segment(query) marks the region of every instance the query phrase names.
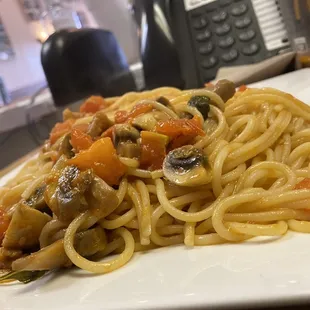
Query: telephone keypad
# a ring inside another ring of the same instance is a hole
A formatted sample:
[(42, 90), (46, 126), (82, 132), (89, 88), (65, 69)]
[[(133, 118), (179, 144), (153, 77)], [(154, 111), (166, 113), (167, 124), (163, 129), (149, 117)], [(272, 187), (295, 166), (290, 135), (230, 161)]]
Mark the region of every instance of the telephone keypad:
[(202, 81), (207, 82), (215, 78), (218, 69), (223, 66), (233, 66), (254, 63), (265, 59), (268, 52), (266, 49), (257, 19), (251, 1), (247, 0), (217, 0), (188, 11), (189, 25), (192, 31), (195, 54), (198, 64), (200, 64), (199, 73)]

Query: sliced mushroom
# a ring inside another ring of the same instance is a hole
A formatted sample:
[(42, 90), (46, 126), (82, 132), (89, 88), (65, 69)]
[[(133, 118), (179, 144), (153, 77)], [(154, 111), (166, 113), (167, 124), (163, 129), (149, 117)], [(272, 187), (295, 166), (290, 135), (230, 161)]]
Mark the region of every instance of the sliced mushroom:
[(201, 96), (197, 95), (190, 98), (189, 102), (188, 100), (188, 105), (197, 109), (202, 115), (204, 119), (206, 119), (208, 118), (208, 114), (210, 110), (210, 98), (206, 96)]
[(168, 98), (164, 97), (165, 96), (161, 96), (157, 98), (156, 101), (164, 105), (165, 106), (169, 106), (171, 104)]
[(140, 148), (136, 141), (140, 138), (140, 134), (138, 130), (129, 124), (116, 124), (112, 136), (113, 142), (118, 154), (121, 156), (132, 158), (139, 156), (140, 152)]
[(74, 112), (72, 111), (68, 108), (66, 108), (63, 112), (63, 120), (65, 121), (69, 119), (77, 119), (83, 117), (84, 114), (80, 112)]
[(66, 223), (71, 221), (82, 212), (89, 210), (93, 212), (95, 216), (101, 217), (110, 212), (109, 210), (114, 210), (118, 204), (118, 199), (115, 190), (101, 179), (93, 174), (92, 170), (89, 169), (81, 172), (76, 166), (67, 166), (59, 173), (59, 177), (54, 176), (48, 184), (45, 193), (45, 200), (49, 207), (57, 217), (61, 221)]
[(66, 167), (67, 163), (67, 159), (63, 154), (56, 162), (51, 171), (53, 175), (55, 172), (55, 174), (59, 174), (60, 171)]
[(85, 256), (89, 256), (93, 255), (99, 251), (104, 249), (107, 243), (106, 236), (103, 229), (99, 226), (96, 227), (82, 232), (81, 232), (76, 235), (74, 245), (76, 250), (80, 255)]
[[(63, 239), (61, 239), (48, 246), (43, 248), (37, 252), (31, 254), (25, 257), (15, 260), (12, 264), (12, 270), (20, 271), (21, 270), (52, 270), (61, 267), (71, 266), (71, 262), (67, 256), (64, 249)], [(86, 257), (94, 254), (101, 250), (105, 247), (106, 243), (106, 237), (104, 232), (101, 227), (97, 227), (83, 232), (78, 233), (75, 238), (75, 248), (79, 254)]]
[(157, 125), (158, 121), (164, 121), (169, 119), (171, 117), (165, 113), (161, 111), (156, 110), (151, 112), (143, 114), (142, 114), (134, 118), (132, 122), (132, 125), (138, 129), (141, 130), (153, 131)]
[(157, 123), (157, 121), (152, 113), (145, 113), (134, 118), (132, 125), (140, 130), (146, 130), (150, 131), (154, 129)]
[(73, 148), (70, 142), (71, 136), (71, 134), (69, 133), (60, 138), (60, 141), (58, 149), (59, 154), (64, 155), (68, 158), (72, 158), (74, 156), (74, 152), (72, 150)]
[(115, 190), (99, 177), (94, 177), (91, 188), (91, 194), (87, 197), (92, 210), (93, 214), (99, 218), (102, 218), (108, 215), (114, 211), (118, 205), (119, 202)]
[(182, 147), (175, 149), (169, 152), (164, 161), (163, 166), (163, 172), (165, 177), (171, 182), (181, 186), (195, 186), (202, 185), (210, 183), (212, 176), (211, 170), (208, 166), (206, 158), (200, 149), (198, 149), (191, 145), (187, 145)]
[(170, 102), (171, 101), (167, 98), (163, 96), (161, 96), (157, 98), (156, 101), (169, 108), (173, 111), (174, 111), (174, 108)]
[(36, 188), (29, 198), (24, 201), (23, 203), (32, 208), (40, 210), (44, 209), (46, 205), (44, 198), (44, 193), (46, 188), (46, 184), (44, 182), (42, 185)]
[(112, 124), (111, 122), (103, 111), (99, 111), (94, 115), (93, 119), (89, 125), (87, 133), (89, 135), (93, 138), (100, 136), (105, 130), (109, 128)]
[(50, 270), (62, 267), (71, 266), (70, 261), (65, 253), (64, 249), (63, 238), (46, 247), (25, 257), (20, 258), (16, 260), (12, 263), (12, 270), (18, 271), (23, 270)]
[(38, 245), (39, 243), (39, 237), (43, 228), (47, 222), (51, 220), (51, 217), (39, 211), (22, 204), (19, 204), (16, 208), (13, 214), (11, 221), (7, 230), (2, 244), (5, 248), (18, 249), (28, 249)]
[(11, 269), (11, 265), (13, 261), (21, 257), (23, 254), (21, 250), (17, 250), (7, 249), (3, 247), (0, 247), (0, 269)]
[(127, 142), (120, 142), (117, 147), (117, 152), (120, 156), (130, 158), (139, 158), (141, 152), (141, 148), (140, 147), (137, 143)]
[(220, 80), (216, 83), (213, 91), (219, 95), (223, 100), (225, 102), (235, 95), (235, 84), (231, 81), (224, 79), (222, 80)]
[(129, 124), (117, 124), (115, 125), (114, 126), (114, 130), (112, 136), (113, 142), (116, 147), (121, 142), (131, 142), (135, 143), (140, 136), (140, 134), (138, 130)]
[(67, 166), (62, 170), (58, 179), (54, 180), (48, 184), (45, 193), (45, 200), (50, 208), (56, 215), (60, 221), (64, 221), (65, 222), (73, 220), (78, 214), (88, 209), (88, 204), (85, 198), (85, 192), (90, 189), (91, 184), (94, 176), (92, 170), (87, 170), (82, 172), (75, 166)]

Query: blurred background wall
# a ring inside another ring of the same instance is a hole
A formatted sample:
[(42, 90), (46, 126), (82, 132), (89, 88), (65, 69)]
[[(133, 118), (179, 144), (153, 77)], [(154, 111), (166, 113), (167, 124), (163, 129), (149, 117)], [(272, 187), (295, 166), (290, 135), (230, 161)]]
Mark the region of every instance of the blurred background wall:
[(15, 53), (15, 57), (7, 61), (0, 62), (0, 75), (5, 82), (7, 88), (9, 92), (32, 85), (41, 84), (45, 79), (40, 60), (41, 43), (37, 41), (32, 32), (32, 29), (25, 17), (18, 2), (11, 0), (2, 0), (0, 3), (0, 11), (2, 20), (9, 37)]

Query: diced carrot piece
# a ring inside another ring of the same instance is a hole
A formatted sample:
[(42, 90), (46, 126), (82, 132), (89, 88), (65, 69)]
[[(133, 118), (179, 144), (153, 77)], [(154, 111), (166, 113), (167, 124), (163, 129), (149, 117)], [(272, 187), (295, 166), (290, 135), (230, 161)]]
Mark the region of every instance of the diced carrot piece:
[(126, 166), (122, 164), (117, 155), (116, 151), (110, 138), (106, 137), (98, 140), (91, 145), (89, 149), (82, 151), (67, 162), (72, 165), (75, 165), (82, 170), (90, 169), (94, 170), (95, 174), (101, 178), (110, 185), (114, 185), (119, 183), (121, 177), (125, 174), (126, 170)]

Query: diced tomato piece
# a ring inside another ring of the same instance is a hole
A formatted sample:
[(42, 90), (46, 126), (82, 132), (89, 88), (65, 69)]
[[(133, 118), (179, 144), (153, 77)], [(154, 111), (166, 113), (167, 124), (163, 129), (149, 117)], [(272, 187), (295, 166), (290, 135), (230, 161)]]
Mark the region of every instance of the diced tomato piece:
[(159, 121), (155, 129), (156, 132), (169, 136), (172, 139), (181, 135), (192, 135), (196, 136), (198, 135), (202, 136), (206, 135), (202, 128), (198, 118), (197, 116), (194, 116), (194, 118), (189, 120), (187, 119), (172, 119), (165, 121)]
[(95, 113), (100, 110), (106, 107), (107, 105), (103, 97), (99, 96), (90, 96), (80, 107), (80, 112), (85, 113)]
[(125, 123), (128, 118), (129, 113), (125, 111), (121, 110), (119, 112), (118, 110), (115, 114), (115, 123), (119, 124), (121, 123)]
[(108, 137), (112, 139), (114, 128), (115, 128), (114, 125), (110, 127), (102, 134), (102, 137)]
[(310, 178), (306, 178), (304, 179), (295, 186), (295, 189), (309, 189), (310, 191)]
[(92, 145), (93, 141), (91, 137), (89, 135), (77, 128), (73, 128), (71, 134), (71, 140), (70, 142), (73, 148), (79, 152), (79, 151), (87, 149)]
[(141, 131), (141, 153), (140, 164), (141, 168), (146, 169), (152, 170), (161, 169), (164, 160), (166, 155), (166, 147), (169, 141), (168, 137), (164, 135), (152, 132), (146, 131)]
[(153, 107), (151, 104), (146, 103), (142, 103), (134, 106), (133, 108), (129, 113), (125, 111), (117, 111), (115, 114), (115, 123), (121, 123), (130, 122), (131, 120), (139, 115), (152, 111)]
[(61, 137), (67, 133), (71, 131), (73, 123), (76, 121), (72, 119), (69, 119), (61, 123), (56, 123), (54, 127), (51, 131), (50, 136), (50, 143), (53, 144)]
[(172, 119), (165, 121), (160, 121), (157, 125), (155, 129), (156, 132), (163, 134), (171, 138), (171, 142), (169, 148), (169, 150), (191, 143), (196, 136), (204, 136), (205, 134), (202, 128), (201, 123), (198, 116), (195, 116), (191, 119)]
[(205, 82), (205, 87), (208, 88), (213, 88), (214, 86), (214, 84), (210, 82), (206, 83)]
[(242, 92), (246, 90), (247, 88), (247, 86), (245, 85), (241, 85), (238, 90), (238, 91)]

